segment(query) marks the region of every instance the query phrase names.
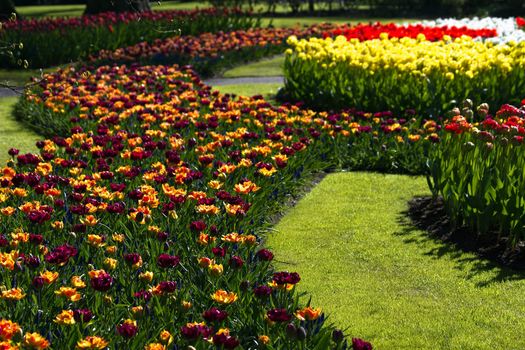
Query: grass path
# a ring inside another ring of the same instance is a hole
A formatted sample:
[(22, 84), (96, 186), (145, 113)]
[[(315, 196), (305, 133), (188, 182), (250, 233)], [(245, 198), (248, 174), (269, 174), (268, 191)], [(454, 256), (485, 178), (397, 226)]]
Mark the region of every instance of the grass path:
[(238, 66), (224, 72), (223, 76), (227, 78), (250, 77), (283, 76), (284, 55), (279, 55), (269, 58), (260, 60), (260, 61), (253, 62)]
[[(250, 77), (262, 77), (283, 76), (282, 68), (284, 61), (284, 55), (280, 55), (274, 57), (238, 66), (224, 72), (223, 77), (232, 79)], [(222, 93), (232, 93), (238, 95), (251, 96), (261, 94), (266, 99), (275, 104), (275, 95), (282, 84), (272, 83), (248, 83), (246, 84), (242, 84), (215, 86), (214, 87)]]
[(342, 327), (348, 327), (348, 334), (372, 341), (375, 349), (525, 349), (525, 307), (525, 276), (498, 268), (472, 254), (463, 253), (446, 244), (427, 238), (426, 234), (409, 225), (402, 214), (409, 199), (415, 195), (426, 195), (428, 191), (424, 178), (370, 173), (341, 173), (328, 176), (292, 209), (275, 228), (278, 233), (270, 235), (268, 244), (274, 251), (278, 268), (299, 272), (303, 279), (298, 288), (311, 294), (313, 305), (322, 307), (329, 315), (329, 320)]
[(13, 106), (17, 101), (17, 97), (6, 97), (0, 99), (0, 168), (3, 167), (6, 161), (9, 157), (7, 153), (7, 150), (13, 147), (20, 149), (21, 152), (36, 152), (37, 150), (35, 144), (36, 140), (43, 139), (14, 119), (11, 115), (11, 110)]
[(60, 67), (51, 67), (42, 70), (38, 69), (0, 69), (0, 82), (7, 85), (21, 87), (25, 84), (29, 83), (31, 78), (34, 77), (41, 79), (43, 73), (52, 72)]

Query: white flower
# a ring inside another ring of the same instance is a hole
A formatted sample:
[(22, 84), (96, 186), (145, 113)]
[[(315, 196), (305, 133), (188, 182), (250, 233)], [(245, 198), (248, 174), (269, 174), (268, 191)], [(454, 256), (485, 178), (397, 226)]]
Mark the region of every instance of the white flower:
[(441, 18), (434, 20), (427, 20), (419, 22), (423, 25), (428, 26), (465, 26), (472, 29), (495, 29), (499, 36), (492, 38), (478, 38), (475, 40), (481, 40), (490, 41), (496, 43), (506, 43), (511, 41), (518, 42), (525, 41), (525, 32), (517, 27), (516, 18), (514, 17), (509, 18), (489, 17), (480, 18), (476, 17), (471, 18), (456, 19), (452, 18)]

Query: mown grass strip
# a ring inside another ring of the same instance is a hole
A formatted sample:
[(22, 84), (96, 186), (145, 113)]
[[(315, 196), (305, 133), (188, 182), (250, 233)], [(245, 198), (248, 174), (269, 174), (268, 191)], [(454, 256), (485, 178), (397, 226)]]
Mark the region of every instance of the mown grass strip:
[(426, 233), (415, 229), (402, 214), (407, 208), (407, 202), (412, 196), (429, 194), (424, 178), (370, 173), (340, 173), (328, 176), (293, 208), (276, 227), (277, 234), (270, 235), (268, 245), (275, 251), (278, 268), (299, 272), (303, 279), (299, 288), (311, 294), (313, 304), (322, 307), (330, 316), (330, 320), (343, 327), (349, 327), (348, 333), (371, 341), (376, 349), (525, 349), (525, 339), (522, 335), (525, 324), (525, 302), (522, 297), (525, 292), (525, 275), (496, 267), (472, 254), (459, 251), (452, 246), (429, 238)]
[(15, 120), (11, 113), (13, 107), (17, 100), (17, 97), (6, 97), (4, 98), (0, 98), (0, 167), (3, 167), (5, 163), (9, 158), (7, 151), (12, 147), (20, 149), (23, 152), (36, 152), (37, 150), (35, 144), (37, 140), (42, 139), (38, 135), (28, 129), (19, 122)]
[[(85, 8), (85, 4), (69, 4), (67, 5), (46, 5), (24, 6), (17, 6), (16, 9), (23, 17), (34, 17), (38, 18), (47, 17), (72, 17), (81, 16)], [(193, 1), (189, 2), (169, 1), (163, 1), (150, 4), (153, 10), (190, 10), (197, 7), (202, 8), (210, 6), (205, 2)]]
[(276, 76), (282, 76), (283, 74), (284, 55), (280, 55), (274, 57), (256, 62), (249, 63), (244, 65), (238, 66), (225, 72), (223, 76), (226, 78), (249, 77)]
[(43, 70), (37, 69), (0, 69), (0, 83), (6, 84), (10, 86), (22, 87), (26, 84), (31, 83), (31, 78), (41, 79), (43, 74), (54, 71), (60, 67), (51, 67)]

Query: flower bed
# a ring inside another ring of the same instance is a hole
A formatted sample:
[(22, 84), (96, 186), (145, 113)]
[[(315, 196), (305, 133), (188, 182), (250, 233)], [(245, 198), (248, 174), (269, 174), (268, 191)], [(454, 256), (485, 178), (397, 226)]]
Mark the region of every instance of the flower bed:
[[(192, 345), (196, 348), (316, 348), (346, 348), (344, 336), (325, 321), (320, 309), (298, 303), (295, 286), (301, 279), (296, 273), (273, 271), (271, 252), (260, 245), (269, 217), (286, 194), (298, 187), (305, 175), (336, 163), (341, 153), (350, 149), (370, 150), (371, 140), (389, 137), (396, 143), (429, 143), (434, 136), (434, 123), (419, 130), (416, 120), (397, 119), (389, 112), (375, 115), (348, 111), (340, 114), (317, 113), (289, 105), (274, 108), (258, 97), (234, 100), (203, 85), (193, 71), (161, 66), (104, 66), (93, 71), (72, 68), (47, 76), (17, 106), (32, 123), (47, 115), (47, 130), (57, 127), (58, 135), (37, 143), (41, 154), (21, 154), (12, 149), (12, 162), (2, 169), (0, 214), (3, 230), (0, 239), (0, 273), (3, 285), (1, 322), (9, 325), (0, 336), (8, 344), (48, 342), (56, 349), (122, 347), (156, 349)], [(369, 344), (354, 338), (354, 349), (369, 349)], [(36, 333), (20, 338), (19, 328)]]
[(495, 43), (506, 43), (511, 41), (518, 42), (525, 41), (525, 32), (519, 28), (520, 26), (520, 22), (519, 18), (512, 18), (485, 17), (481, 18), (475, 17), (473, 18), (456, 19), (452, 18), (445, 18), (434, 20), (426, 20), (421, 22), (420, 24), (426, 26), (465, 26), (474, 29), (483, 29), (488, 28), (497, 30), (498, 35), (494, 37), (485, 39)]
[[(125, 13), (121, 14), (111, 13), (73, 18), (26, 20), (2, 23), (2, 29), (0, 33), (0, 40), (11, 43), (23, 43), (23, 48), (16, 53), (15, 61), (19, 58), (28, 60), (31, 67), (42, 68), (78, 60), (84, 58), (103, 49), (112, 50), (134, 44), (140, 41), (151, 41), (155, 39), (169, 37), (179, 33), (186, 35), (224, 30), (247, 29), (258, 25), (258, 19), (249, 13), (233, 10), (204, 9), (188, 11), (158, 11), (138, 14), (134, 13)], [(11, 67), (17, 62), (2, 60), (0, 67)]]
[(525, 181), (523, 172), (525, 168), (524, 145), (523, 139), (525, 134), (525, 111), (509, 105), (502, 106), (495, 116), (488, 115), (488, 105), (484, 104), (476, 109), (481, 121), (475, 123), (472, 119), (474, 113), (469, 109), (473, 106), (468, 104), (462, 112), (456, 109), (452, 118), (446, 123), (442, 143), (430, 153), (430, 187), (435, 197), (441, 196), (454, 227), (467, 226), (479, 235), (490, 237), (490, 241), (505, 239), (510, 247), (515, 248), (517, 243), (525, 239), (525, 200), (523, 192)]
[(203, 75), (210, 75), (222, 67), (241, 61), (253, 60), (262, 57), (281, 52), (288, 37), (292, 35), (303, 37), (320, 36), (323, 32), (333, 29), (333, 25), (323, 24), (325, 25), (315, 25), (305, 28), (257, 28), (239, 31), (211, 33), (205, 33), (198, 36), (178, 36), (165, 39), (158, 39), (150, 43), (144, 42), (128, 47), (118, 49), (114, 51), (104, 50), (90, 57), (90, 61), (97, 64), (103, 64), (115, 62), (122, 63), (140, 62), (144, 64), (190, 64)]
[[(443, 197), (455, 224), (473, 226), (481, 233), (498, 231), (513, 244), (523, 239), (522, 174), (523, 112), (506, 105), (493, 119), (484, 105), (479, 108), (483, 122), (474, 125), (458, 115), (446, 122), (444, 134), (440, 123), (402, 105), (405, 98), (424, 96), (423, 103), (450, 93), (454, 98), (469, 84), (485, 84), (500, 79), (496, 92), (504, 94), (516, 87), (521, 70), (523, 44), (499, 46), (463, 38), (428, 41), (420, 37), (399, 39), (382, 37), (368, 42), (342, 38), (293, 42), (297, 51), (286, 60), (305, 81), (338, 76), (355, 59), (365, 57), (364, 64), (354, 66), (345, 83), (363, 87), (364, 101), (379, 110), (374, 98), (390, 98), (395, 110), (405, 110), (402, 114), (389, 111), (366, 113), (354, 108), (335, 112), (314, 112), (289, 103), (275, 108), (259, 97), (237, 99), (211, 90), (189, 67), (122, 65), (94, 67), (71, 67), (48, 75), (19, 101), (16, 116), (50, 137), (37, 143), (40, 154), (22, 154), (11, 148), (11, 161), (0, 171), (0, 311), (0, 349), (103, 349), (108, 348), (163, 349), (194, 347), (198, 349), (257, 349), (346, 348), (350, 345), (341, 331), (327, 323), (321, 309), (299, 302), (295, 286), (301, 281), (298, 273), (273, 270), (273, 254), (262, 246), (269, 219), (289, 193), (294, 192), (311, 172), (336, 167), (422, 174), (430, 164), (432, 193)], [(92, 62), (169, 60), (181, 53), (193, 64), (229, 54), (237, 58), (245, 50), (267, 54), (291, 34), (311, 36), (334, 29), (316, 26), (298, 31), (269, 29), (185, 36), (98, 54)], [(443, 86), (430, 97), (418, 84), (425, 68), (427, 78)], [(456, 52), (472, 54), (472, 62), (445, 60)], [(370, 344), (355, 337), (351, 345), (355, 350), (370, 349)], [(443, 59), (427, 61), (426, 50)], [(345, 34), (366, 37), (362, 29)], [(438, 40), (440, 29), (429, 34)], [(326, 87), (317, 81), (317, 90)]]
[(391, 38), (401, 38), (406, 37), (415, 39), (421, 34), (425, 35), (426, 39), (430, 41), (435, 41), (442, 40), (444, 36), (448, 36), (454, 39), (465, 35), (474, 38), (487, 38), (496, 37), (498, 34), (496, 30), (484, 28), (472, 29), (465, 26), (426, 26), (421, 24), (399, 25), (393, 23), (385, 24), (378, 23), (372, 24), (359, 24), (354, 26), (338, 28), (324, 33), (324, 38), (331, 37), (335, 37), (341, 35), (345, 36), (347, 40), (356, 39), (362, 41), (375, 39), (379, 39), (384, 32)]
[(464, 27), (424, 27), (420, 25), (408, 26), (400, 26), (393, 24), (383, 25), (378, 23), (374, 25), (336, 26), (329, 24), (315, 25), (305, 28), (259, 28), (242, 31), (211, 33), (205, 33), (198, 36), (180, 36), (164, 39), (158, 39), (151, 43), (145, 42), (112, 51), (104, 50), (90, 57), (90, 61), (97, 64), (140, 62), (144, 64), (190, 64), (203, 75), (210, 75), (225, 65), (231, 65), (235, 62), (251, 60), (281, 52), (287, 38), (293, 35), (299, 38), (320, 37), (331, 37), (343, 34), (348, 38), (358, 38), (363, 41), (379, 37), (380, 33), (386, 32), (393, 36), (417, 36), (422, 30), (431, 37), (440, 39), (445, 35), (450, 35), (454, 38), (464, 35), (489, 37), (497, 35), (495, 30), (483, 29), (475, 30)]
[(470, 38), (464, 37), (453, 40), (449, 37), (437, 42), (427, 41), (422, 33), (417, 39), (403, 38), (388, 39), (386, 33), (382, 38), (361, 42), (356, 39), (347, 40), (343, 35), (336, 38), (302, 40), (292, 37), (288, 41), (292, 48), (288, 50), (284, 66), (287, 92), (293, 99), (300, 100), (318, 108), (342, 108), (350, 106), (366, 110), (380, 110), (389, 109), (398, 111), (413, 109), (434, 115), (444, 112), (452, 99), (472, 97), (478, 100), (484, 99), (493, 104), (518, 101), (525, 88), (525, 64), (524, 57), (525, 43), (497, 45), (474, 41)]

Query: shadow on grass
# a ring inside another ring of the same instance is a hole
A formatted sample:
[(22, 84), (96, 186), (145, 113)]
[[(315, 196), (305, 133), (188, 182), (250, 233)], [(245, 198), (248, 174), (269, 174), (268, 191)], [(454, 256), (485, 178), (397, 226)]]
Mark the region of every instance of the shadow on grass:
[[(454, 242), (453, 239), (445, 239), (441, 236), (436, 235), (424, 225), (414, 221), (414, 217), (410, 210), (405, 210), (399, 214), (397, 222), (401, 227), (401, 231), (394, 234), (404, 238), (403, 242), (407, 244), (417, 245), (423, 252), (424, 255), (435, 259), (447, 259), (453, 262), (456, 269), (465, 273), (468, 280), (478, 280), (475, 284), (479, 287), (484, 287), (496, 282), (501, 282), (525, 279), (525, 270), (520, 266), (519, 268), (506, 266), (501, 262), (492, 256), (488, 257), (470, 247), (464, 245), (463, 242)], [(444, 230), (452, 231), (447, 223), (443, 221)], [(483, 274), (483, 278), (479, 278), (479, 274)]]

